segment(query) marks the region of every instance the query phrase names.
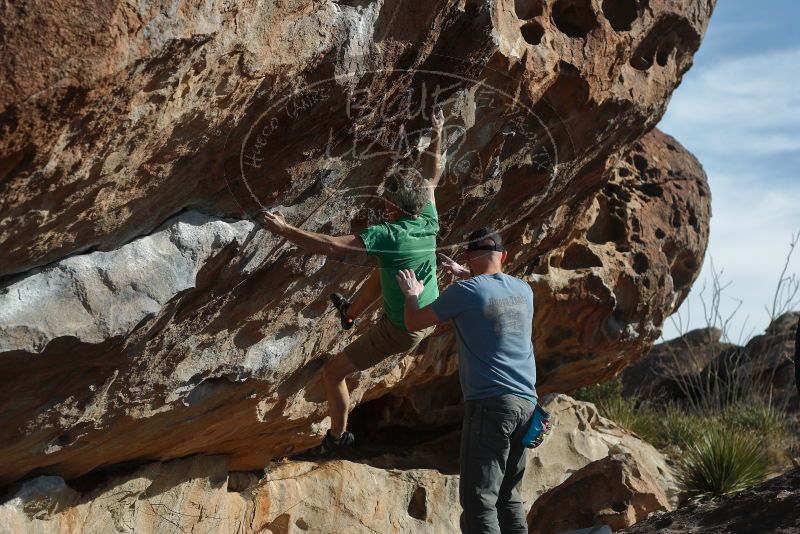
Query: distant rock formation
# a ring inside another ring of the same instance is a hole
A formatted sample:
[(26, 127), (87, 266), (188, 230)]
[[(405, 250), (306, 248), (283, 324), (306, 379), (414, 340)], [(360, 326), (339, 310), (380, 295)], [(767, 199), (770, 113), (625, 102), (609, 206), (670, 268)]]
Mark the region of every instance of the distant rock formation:
[[(326, 428), (324, 395), (317, 372), (327, 357), (361, 333), (379, 314), (375, 306), (352, 332), (342, 333), (327, 300), (331, 290), (354, 291), (372, 269), (366, 261), (312, 256), (263, 231), (254, 220), (262, 208), (281, 208), (290, 222), (311, 230), (346, 235), (379, 216), (379, 183), (393, 165), (414, 163), (426, 145), (427, 116), (435, 104), (445, 109), (447, 164), (438, 199), (444, 251), (456, 249), (470, 230), (490, 223), (501, 230), (510, 250), (509, 272), (530, 280), (536, 290), (536, 345), (541, 391), (565, 391), (612, 375), (651, 347), (665, 318), (685, 296), (701, 265), (707, 237), (709, 195), (701, 165), (672, 139), (652, 130), (692, 60), (713, 9), (714, 1), (532, 0), (426, 2), (411, 8), (399, 2), (161, 2), (137, 4), (113, 0), (99, 4), (6, 3), (0, 9), (5, 36), (0, 43), (0, 331), (0, 485), (44, 474), (70, 480), (118, 463), (169, 460), (197, 454), (226, 455), (230, 470), (250, 470), (315, 443)], [(355, 405), (395, 392), (435, 404), (429, 388), (456, 373), (451, 327), (443, 326), (411, 356), (390, 359), (351, 380)]]
[(699, 375), (714, 358), (723, 350), (734, 349), (735, 345), (721, 341), (722, 331), (717, 328), (701, 328), (689, 332), (677, 338), (655, 345), (650, 352), (633, 363), (620, 374), (623, 388), (622, 392), (626, 397), (635, 396), (654, 399), (675, 400), (685, 397), (686, 382), (694, 375)]
[(685, 399), (689, 396), (698, 396), (703, 391), (713, 391), (716, 383), (733, 385), (728, 389), (738, 388), (744, 394), (751, 392), (771, 398), (776, 405), (793, 409), (800, 408), (795, 386), (793, 357), (795, 350), (796, 325), (800, 316), (800, 312), (787, 312), (778, 317), (760, 334), (752, 338), (743, 347), (720, 340), (723, 333), (718, 329), (699, 329), (669, 341), (654, 346), (650, 353), (625, 369), (621, 375), (624, 395), (668, 401)]
[[(766, 329), (763, 334), (756, 336), (748, 341), (742, 351), (744, 356), (741, 373), (751, 380), (765, 385), (764, 390), (773, 396), (777, 403), (786, 405), (795, 409), (800, 409), (800, 402), (794, 382), (794, 371), (793, 356), (795, 349), (796, 328), (800, 319), (800, 311), (786, 312), (775, 319)], [(724, 353), (718, 357), (725, 357)], [(725, 368), (721, 365), (717, 368)]]

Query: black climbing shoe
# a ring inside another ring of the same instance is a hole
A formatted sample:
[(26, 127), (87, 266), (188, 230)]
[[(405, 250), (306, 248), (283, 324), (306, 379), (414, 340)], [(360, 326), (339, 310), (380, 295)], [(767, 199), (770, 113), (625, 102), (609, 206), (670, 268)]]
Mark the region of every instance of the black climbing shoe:
[(338, 440), (331, 435), (329, 430), (322, 441), (321, 444), (295, 456), (294, 459), (299, 460), (316, 460), (346, 457), (353, 449), (355, 441), (354, 435), (350, 432), (345, 431)]
[(347, 317), (347, 309), (349, 308), (350, 302), (345, 297), (338, 293), (332, 293), (330, 297), (334, 307), (336, 308), (339, 313), (342, 328), (345, 330), (349, 330), (354, 324), (354, 320)]

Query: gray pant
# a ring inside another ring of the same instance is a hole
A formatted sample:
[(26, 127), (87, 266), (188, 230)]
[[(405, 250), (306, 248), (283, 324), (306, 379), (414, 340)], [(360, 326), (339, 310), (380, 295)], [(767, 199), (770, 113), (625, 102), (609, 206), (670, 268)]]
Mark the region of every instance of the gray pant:
[(524, 474), (526, 449), (521, 442), (534, 410), (534, 405), (529, 401), (510, 394), (467, 402), (466, 406), (461, 439), (459, 495), (462, 507), (461, 528), (463, 534), (528, 534), (526, 515), (522, 499), (516, 488)]

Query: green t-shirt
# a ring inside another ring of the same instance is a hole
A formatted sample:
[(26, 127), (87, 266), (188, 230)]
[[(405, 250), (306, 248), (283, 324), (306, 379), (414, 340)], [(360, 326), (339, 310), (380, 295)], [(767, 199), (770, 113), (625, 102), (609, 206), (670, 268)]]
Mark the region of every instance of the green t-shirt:
[(438, 216), (435, 205), (430, 201), (416, 218), (407, 216), (391, 222), (384, 222), (370, 226), (358, 233), (365, 245), (367, 254), (376, 257), (379, 263), (385, 314), (392, 323), (405, 330), (404, 317), (404, 305), (405, 299), (396, 280), (396, 273), (402, 269), (413, 269), (417, 277), (424, 285), (424, 289), (419, 299), (420, 308), (434, 301), (439, 296), (436, 274), (436, 237), (439, 231)]

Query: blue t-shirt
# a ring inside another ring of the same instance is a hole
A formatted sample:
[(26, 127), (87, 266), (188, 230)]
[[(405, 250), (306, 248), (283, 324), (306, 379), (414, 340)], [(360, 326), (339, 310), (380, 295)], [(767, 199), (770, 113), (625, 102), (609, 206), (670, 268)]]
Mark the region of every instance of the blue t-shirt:
[(430, 306), (441, 321), (453, 320), (459, 346), (458, 352), (459, 374), (465, 400), (476, 400), (509, 393), (534, 400), (537, 395), (535, 388), (536, 372), (532, 341), (533, 293), (529, 285), (521, 279), (502, 273), (479, 275), (456, 283), (447, 288)]

